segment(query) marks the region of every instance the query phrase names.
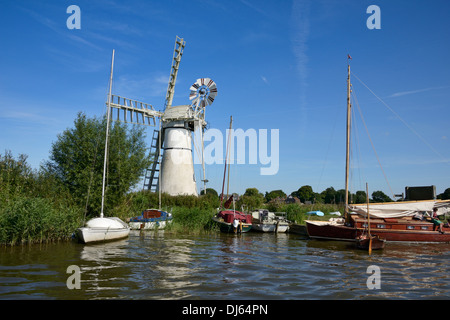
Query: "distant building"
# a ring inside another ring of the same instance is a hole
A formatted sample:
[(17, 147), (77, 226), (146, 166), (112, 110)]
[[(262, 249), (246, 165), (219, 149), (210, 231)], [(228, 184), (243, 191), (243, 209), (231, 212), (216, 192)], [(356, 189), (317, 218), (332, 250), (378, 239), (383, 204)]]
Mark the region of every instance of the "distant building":
[(285, 203), (288, 204), (301, 204), (301, 203), (300, 199), (294, 196), (290, 195), (285, 199)]
[(436, 200), (436, 187), (433, 185), (429, 186), (425, 186), (405, 187), (405, 191), (406, 199), (404, 200), (410, 201), (412, 200), (416, 201), (421, 200)]
[(299, 198), (290, 195), (286, 197), (279, 197), (275, 198), (268, 202), (271, 204), (279, 205), (288, 204), (294, 204), (294, 203), (298, 204), (302, 204)]

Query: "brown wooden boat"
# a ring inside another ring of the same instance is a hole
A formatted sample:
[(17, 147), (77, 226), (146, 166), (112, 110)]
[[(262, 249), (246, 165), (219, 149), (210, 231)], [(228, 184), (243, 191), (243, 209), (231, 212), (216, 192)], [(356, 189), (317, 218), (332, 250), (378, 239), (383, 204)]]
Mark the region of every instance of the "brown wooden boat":
[[(359, 205), (349, 205), (348, 196), (349, 192), (348, 183), (350, 163), (350, 144), (351, 110), (350, 95), (351, 91), (350, 74), (350, 65), (348, 65), (347, 94), (347, 122), (346, 155), (345, 194), (345, 210), (344, 214), (345, 220), (341, 222), (332, 221), (328, 222), (324, 221), (316, 221), (306, 220), (306, 226), (309, 237), (320, 239), (354, 241), (364, 233), (368, 228), (372, 232), (368, 234), (376, 235), (386, 241), (427, 242), (450, 242), (450, 228), (448, 224), (444, 227), (441, 233), (431, 221), (423, 220), (414, 220), (412, 215), (425, 212), (431, 212), (435, 207), (440, 209), (440, 215), (444, 215), (450, 207), (450, 201), (437, 200), (417, 201), (406, 201), (378, 204), (370, 203), (370, 215), (369, 208), (365, 209), (363, 204)], [(368, 221), (368, 216), (370, 216), (370, 224)]]
[[(405, 217), (401, 218), (371, 218), (370, 223), (371, 233), (389, 241), (418, 242), (450, 242), (450, 227), (444, 225), (443, 229), (444, 233), (440, 233), (433, 223), (426, 220), (415, 220), (411, 217)], [(362, 235), (367, 227), (367, 219), (355, 215), (351, 215), (349, 225), (333, 223), (322, 221), (306, 221), (306, 226), (309, 237), (320, 239), (354, 241), (358, 237)]]
[(371, 236), (367, 235), (362, 235), (356, 239), (356, 245), (358, 249), (369, 250), (377, 250), (382, 249), (386, 246), (385, 245), (386, 240), (379, 237), (380, 236), (374, 235)]

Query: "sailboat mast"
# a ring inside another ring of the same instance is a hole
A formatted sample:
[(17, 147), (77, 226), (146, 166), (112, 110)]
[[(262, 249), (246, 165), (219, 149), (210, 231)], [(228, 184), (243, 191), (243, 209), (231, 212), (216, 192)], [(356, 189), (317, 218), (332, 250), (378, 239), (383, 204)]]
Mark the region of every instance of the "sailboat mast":
[(348, 194), (349, 176), (350, 154), (350, 140), (351, 118), (351, 108), (350, 95), (351, 91), (350, 74), (350, 64), (348, 64), (348, 68), (347, 91), (347, 114), (346, 137), (346, 158), (345, 181), (345, 203), (344, 214), (346, 222), (349, 222), (348, 204), (349, 204)]
[(104, 214), (105, 192), (105, 185), (107, 165), (108, 145), (109, 130), (110, 120), (110, 107), (111, 103), (112, 81), (113, 77), (114, 55), (114, 48), (112, 54), (111, 70), (110, 75), (109, 90), (107, 104), (107, 125), (106, 129), (105, 148), (104, 165), (103, 172), (102, 191), (102, 195), (101, 212), (100, 217), (103, 218)]
[[(158, 143), (159, 152), (158, 153), (158, 158), (157, 160), (160, 165), (160, 170), (161, 168), (162, 158), (161, 154), (161, 150), (162, 144), (161, 146), (162, 128), (162, 121), (160, 118), (159, 124)], [(161, 169), (158, 175), (158, 190), (159, 206), (159, 210), (161, 210), (161, 171), (162, 171)]]
[[(227, 168), (227, 163), (229, 150), (230, 144), (230, 139), (232, 124), (232, 116), (230, 116), (230, 127), (228, 139), (226, 153), (225, 162), (224, 175), (223, 179), (222, 192), (220, 200), (221, 200), (220, 207), (222, 207), (223, 198), (224, 192), (225, 180)], [(227, 192), (228, 194), (228, 191)]]
[(366, 182), (366, 194), (367, 210), (367, 219), (368, 227), (368, 231), (369, 239), (371, 236), (370, 222), (369, 205), (369, 196), (368, 185)]

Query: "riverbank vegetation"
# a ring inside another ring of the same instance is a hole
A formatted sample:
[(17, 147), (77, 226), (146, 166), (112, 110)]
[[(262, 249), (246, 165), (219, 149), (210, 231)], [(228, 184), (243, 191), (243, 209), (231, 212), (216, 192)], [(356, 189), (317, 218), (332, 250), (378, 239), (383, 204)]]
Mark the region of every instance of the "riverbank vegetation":
[[(84, 198), (70, 188), (53, 174), (44, 168), (37, 170), (31, 169), (27, 162), (27, 156), (19, 155), (16, 159), (8, 151), (0, 157), (0, 244), (9, 245), (70, 240), (73, 233), (77, 228), (83, 225), (86, 220), (98, 214), (94, 206), (87, 204), (89, 195), (86, 191)], [(218, 226), (210, 219), (216, 214), (220, 204), (220, 197), (214, 189), (208, 189), (206, 195), (194, 196), (170, 196), (166, 194), (161, 194), (161, 208), (172, 213), (174, 222), (166, 228), (166, 232), (194, 233), (211, 232), (218, 232)], [(280, 192), (273, 192), (269, 200), (255, 188), (248, 188), (244, 194), (236, 197), (234, 204), (236, 210), (250, 211), (256, 209), (264, 208), (276, 212), (286, 212), (288, 220), (300, 224), (311, 217), (306, 214), (308, 211), (319, 210), (325, 213), (325, 217), (314, 217), (314, 219), (328, 219), (333, 216), (329, 213), (338, 211), (343, 212), (343, 204), (328, 203), (307, 201), (303, 199), (307, 204), (299, 202), (289, 203), (282, 199)], [(142, 190), (116, 195), (115, 199), (107, 204), (106, 216), (116, 216), (125, 221), (131, 217), (139, 215), (145, 209), (159, 207), (159, 194)], [(444, 193), (441, 197), (446, 197)]]
[[(105, 134), (106, 123), (105, 119), (89, 118), (80, 112), (74, 122), (74, 127), (66, 130), (58, 136), (51, 149), (49, 160), (42, 163), (39, 169), (32, 169), (27, 162), (27, 156), (22, 154), (14, 157), (9, 150), (0, 155), (0, 245), (9, 245), (70, 240), (74, 231), (90, 218), (98, 216), (100, 211), (104, 148), (103, 138)], [(151, 161), (151, 155), (147, 155), (144, 130), (134, 127), (128, 128), (124, 124), (116, 123), (111, 128), (111, 150), (109, 154), (105, 211), (105, 216), (115, 216), (124, 220), (141, 214), (144, 209), (159, 207), (159, 194), (146, 191), (133, 191)], [(319, 210), (325, 213), (325, 217), (315, 217), (315, 219), (330, 219), (330, 212), (343, 211), (343, 202), (345, 191), (330, 187), (320, 193), (315, 193), (310, 186), (305, 185), (287, 196), (282, 190), (273, 190), (264, 194), (255, 188), (247, 188), (244, 194), (236, 196), (230, 207), (239, 210), (250, 211), (263, 208), (276, 212), (286, 212), (288, 220), (302, 225), (307, 217), (307, 211)], [(218, 232), (218, 227), (211, 219), (216, 213), (221, 204), (219, 194), (214, 189), (207, 189), (205, 194), (198, 196), (170, 196), (166, 194), (161, 194), (161, 208), (172, 213), (174, 222), (166, 228), (167, 232), (198, 233), (203, 232)], [(358, 203), (367, 201), (364, 190), (349, 195), (353, 202)], [(380, 190), (372, 193), (372, 201), (391, 201)], [(439, 199), (450, 199), (450, 188), (440, 195)]]

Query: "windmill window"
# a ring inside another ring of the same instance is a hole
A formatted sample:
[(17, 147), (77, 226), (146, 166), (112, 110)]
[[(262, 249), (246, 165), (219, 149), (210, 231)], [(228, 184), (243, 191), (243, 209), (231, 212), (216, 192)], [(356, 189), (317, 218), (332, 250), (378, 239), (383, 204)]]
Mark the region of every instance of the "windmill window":
[(407, 229), (411, 230), (416, 228), (413, 226), (407, 226)]
[(386, 225), (382, 224), (377, 224), (377, 228), (382, 229), (386, 228)]
[(428, 227), (426, 226), (421, 226), (421, 229), (424, 230), (428, 230)]

